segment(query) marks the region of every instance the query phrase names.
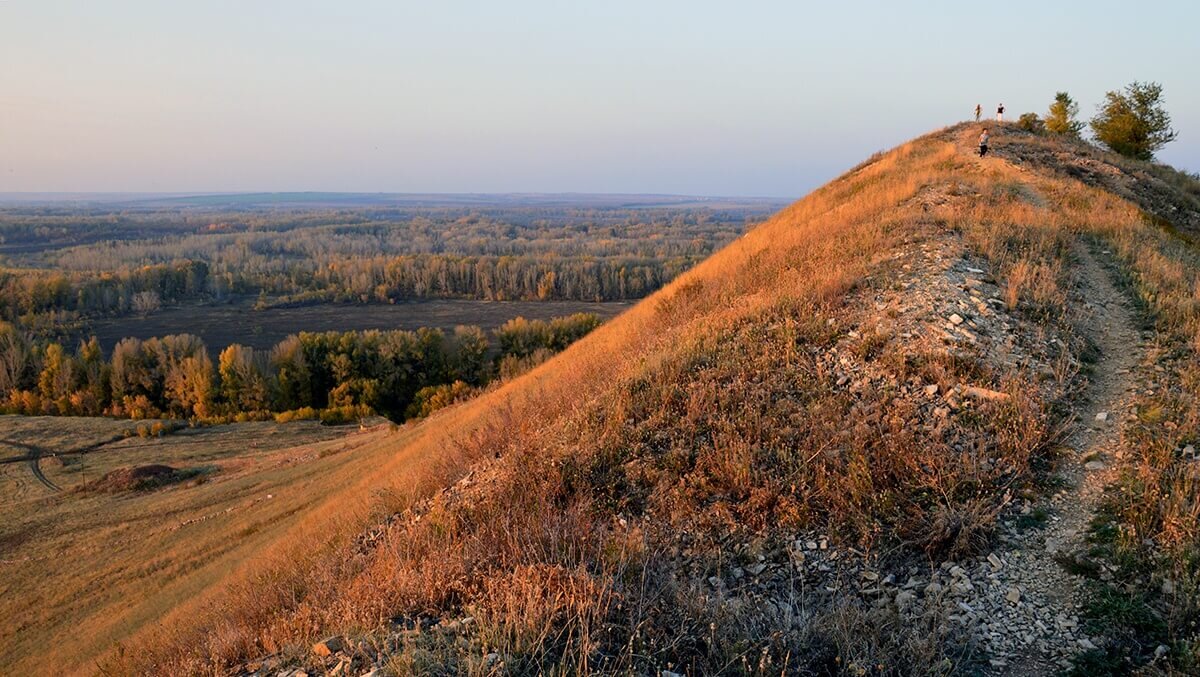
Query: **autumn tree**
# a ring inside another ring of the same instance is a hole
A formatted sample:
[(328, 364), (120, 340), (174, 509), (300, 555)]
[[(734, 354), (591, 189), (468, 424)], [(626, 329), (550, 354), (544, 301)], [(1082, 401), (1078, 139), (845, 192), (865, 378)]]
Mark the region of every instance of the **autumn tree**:
[(86, 341), (82, 341), (78, 350), (76, 377), (72, 399), (73, 408), (79, 413), (87, 415), (97, 415), (108, 405), (110, 389), (110, 367), (105, 361), (99, 340), (93, 335)]
[(212, 363), (204, 349), (195, 354), (189, 355), (170, 366), (166, 376), (165, 391), (168, 406), (171, 411), (188, 417), (192, 416), (203, 417), (213, 414), (213, 399), (215, 388)]
[(1083, 123), (1079, 122), (1077, 118), (1079, 108), (1078, 103), (1073, 100), (1067, 92), (1057, 92), (1054, 101), (1050, 106), (1049, 111), (1044, 120), (1045, 128), (1049, 133), (1078, 137), (1083, 127)]
[(220, 353), (218, 362), (219, 386), (221, 397), (235, 412), (251, 412), (264, 410), (269, 407), (269, 391), (267, 381), (257, 359), (257, 355), (253, 349), (236, 344), (231, 344)]
[(70, 407), (69, 400), (75, 376), (74, 362), (71, 356), (65, 352), (60, 344), (52, 343), (46, 346), (42, 361), (42, 368), (38, 378), (38, 391), (44, 403), (53, 403), (59, 414), (70, 414)]
[(147, 315), (161, 308), (161, 299), (159, 294), (155, 291), (142, 291), (134, 294), (131, 303), (132, 310), (141, 315)]

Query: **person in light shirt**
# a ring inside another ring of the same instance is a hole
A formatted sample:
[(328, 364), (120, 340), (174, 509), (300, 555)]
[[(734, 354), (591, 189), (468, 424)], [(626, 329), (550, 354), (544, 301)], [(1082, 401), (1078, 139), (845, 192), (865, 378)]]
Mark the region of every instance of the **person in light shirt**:
[(988, 149), (989, 135), (988, 130), (984, 128), (979, 138), (979, 156), (984, 157), (987, 153)]

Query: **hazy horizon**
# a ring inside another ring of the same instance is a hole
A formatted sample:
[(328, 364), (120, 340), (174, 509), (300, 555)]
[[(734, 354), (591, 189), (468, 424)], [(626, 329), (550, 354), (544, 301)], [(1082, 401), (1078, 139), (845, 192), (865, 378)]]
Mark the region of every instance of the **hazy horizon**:
[(977, 102), (989, 118), (1001, 101), (1012, 119), (1026, 110), (1044, 114), (1056, 90), (1069, 90), (1088, 119), (1105, 92), (1136, 80), (1160, 81), (1179, 139), (1160, 152), (1159, 160), (1192, 171), (1200, 170), (1200, 91), (1193, 86), (1200, 49), (1192, 34), (1200, 9), (1184, 2), (1154, 2), (1131, 15), (1117, 2), (1089, 3), (1084, 10), (1025, 1), (981, 6), (936, 1), (915, 9), (882, 2), (833, 7), (761, 2), (735, 7), (706, 2), (616, 3), (585, 7), (537, 0), (501, 5), (396, 6), (389, 3), (208, 2), (164, 5), (143, 0), (86, 4), (8, 0), (0, 9), (0, 193), (256, 193), (260, 192), (657, 194), (725, 197), (800, 196), (880, 149), (968, 117)]

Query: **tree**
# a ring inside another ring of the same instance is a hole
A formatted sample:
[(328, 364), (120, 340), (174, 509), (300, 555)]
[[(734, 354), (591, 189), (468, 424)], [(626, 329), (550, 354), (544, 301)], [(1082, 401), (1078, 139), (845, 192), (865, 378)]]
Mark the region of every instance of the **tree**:
[(74, 406), (78, 413), (89, 415), (97, 415), (108, 405), (110, 388), (109, 381), (111, 370), (105, 361), (98, 339), (93, 335), (89, 340), (81, 342), (78, 352), (78, 367), (76, 376), (75, 391), (72, 395)]
[(450, 375), (471, 385), (480, 385), (486, 382), (489, 376), (488, 353), (490, 347), (487, 336), (482, 329), (476, 326), (457, 326), (450, 338), (449, 355), (449, 367)]
[(312, 405), (312, 376), (300, 338), (291, 334), (272, 349), (270, 361), (276, 376), (276, 387), (278, 398), (277, 407), (282, 410), (290, 410)]
[(53, 402), (61, 414), (69, 413), (68, 399), (72, 391), (72, 387), (75, 377), (73, 361), (59, 343), (51, 343), (46, 347), (43, 359), (43, 365), (38, 380), (38, 390), (44, 402)]
[(161, 309), (161, 299), (159, 294), (154, 291), (143, 291), (134, 294), (131, 305), (133, 310), (137, 313), (144, 316)]
[(111, 372), (110, 383), (113, 401), (120, 404), (127, 396), (132, 397), (143, 396), (151, 400), (157, 400), (161, 391), (161, 378), (159, 365), (154, 353), (145, 349), (143, 342), (136, 338), (130, 337), (121, 340), (113, 348), (111, 359)]
[(1078, 105), (1067, 92), (1056, 92), (1055, 100), (1051, 105), (1048, 113), (1044, 120), (1046, 130), (1054, 134), (1078, 137), (1084, 125), (1076, 119), (1078, 114)]
[(1158, 83), (1143, 83), (1135, 81), (1126, 87), (1123, 92), (1111, 91), (1106, 94), (1106, 100), (1090, 123), (1097, 140), (1119, 154), (1142, 160), (1151, 160), (1158, 149), (1176, 138), (1177, 134), (1170, 126), (1170, 116), (1162, 107), (1162, 86)]
[(0, 399), (7, 397), (11, 391), (20, 389), (29, 359), (29, 348), (24, 336), (16, 327), (9, 323), (0, 321)]
[(254, 350), (237, 344), (231, 344), (220, 353), (218, 363), (221, 396), (234, 412), (252, 412), (268, 409), (268, 390), (267, 383)]
[(212, 404), (214, 389), (213, 366), (205, 350), (201, 349), (198, 353), (184, 357), (170, 367), (166, 377), (166, 394), (171, 410), (185, 416), (205, 417), (213, 413)]

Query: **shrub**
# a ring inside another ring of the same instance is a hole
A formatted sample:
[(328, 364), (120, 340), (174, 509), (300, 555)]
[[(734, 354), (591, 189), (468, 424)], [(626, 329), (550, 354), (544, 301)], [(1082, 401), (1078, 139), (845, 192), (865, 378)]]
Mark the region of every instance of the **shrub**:
[(319, 419), (322, 425), (340, 425), (354, 422), (371, 415), (375, 412), (367, 405), (356, 405), (352, 406), (333, 407), (321, 410), (319, 414)]
[(162, 414), (151, 402), (145, 395), (127, 396), (123, 398), (121, 406), (119, 411), (124, 413), (129, 418), (135, 420), (154, 418)]
[(554, 356), (554, 352), (546, 348), (539, 348), (527, 356), (507, 355), (501, 358), (498, 367), (499, 375), (502, 380), (510, 380), (530, 370)]
[(426, 387), (417, 392), (413, 402), (409, 406), (406, 412), (407, 418), (423, 418), (442, 408), (471, 397), (476, 390), (462, 380), (453, 383)]
[(294, 421), (307, 420), (315, 420), (319, 417), (317, 410), (311, 407), (302, 407), (293, 410), (277, 413), (274, 418), (277, 423), (286, 423)]
[(1017, 122), (1018, 127), (1027, 131), (1040, 134), (1045, 132), (1046, 126), (1044, 122), (1040, 119), (1036, 113), (1028, 112), (1021, 115)]

